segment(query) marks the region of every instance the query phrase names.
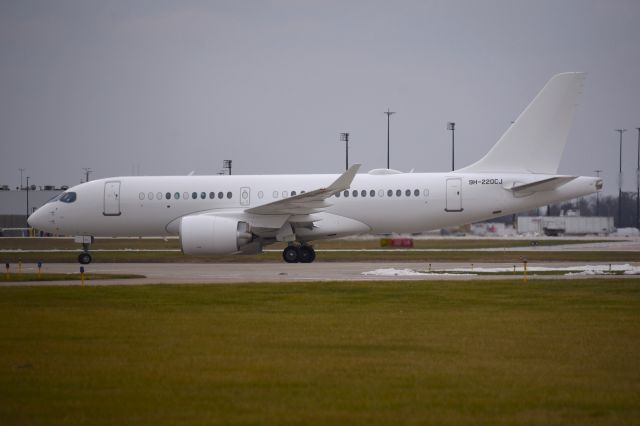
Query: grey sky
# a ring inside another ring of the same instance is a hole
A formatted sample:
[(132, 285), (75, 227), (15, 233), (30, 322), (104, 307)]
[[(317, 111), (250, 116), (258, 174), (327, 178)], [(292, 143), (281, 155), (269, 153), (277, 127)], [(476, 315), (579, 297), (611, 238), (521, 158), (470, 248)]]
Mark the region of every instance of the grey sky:
[(130, 174), (139, 167), (141, 175), (218, 173), (224, 159), (233, 159), (234, 174), (340, 172), (344, 167), (344, 145), (338, 139), (339, 132), (351, 131), (350, 161), (363, 163), (364, 171), (386, 165), (386, 108), (398, 111), (391, 119), (391, 167), (406, 171), (447, 171), (450, 167), (450, 134), (446, 129), (446, 121), (456, 121), (456, 166), (468, 165), (484, 154), (552, 75), (564, 71), (588, 71), (584, 92), (559, 172), (594, 176), (594, 169), (603, 169), (607, 193), (617, 193), (618, 145), (614, 128), (626, 127), (624, 154), (625, 189), (634, 190), (638, 131), (640, 124), (640, 3), (636, 0), (578, 1), (256, 1), (200, 2), (178, 1), (20, 1), (0, 2), (0, 184), (19, 185), (19, 167), (25, 167), (34, 184), (74, 185), (81, 180), (83, 166), (94, 169), (93, 178)]

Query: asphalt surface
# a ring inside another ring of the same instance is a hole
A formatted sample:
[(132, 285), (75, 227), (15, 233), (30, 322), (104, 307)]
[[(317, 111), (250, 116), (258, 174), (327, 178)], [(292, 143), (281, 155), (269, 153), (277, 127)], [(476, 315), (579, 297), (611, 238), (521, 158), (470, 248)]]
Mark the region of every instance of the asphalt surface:
[[(85, 272), (89, 277), (91, 273), (132, 274), (143, 275), (147, 278), (137, 279), (93, 280), (86, 281), (85, 285), (136, 285), (159, 284), (191, 284), (195, 283), (210, 284), (276, 282), (347, 281), (392, 280), (476, 280), (496, 279), (522, 280), (521, 272), (496, 275), (449, 274), (445, 271), (457, 268), (507, 268), (511, 271), (513, 267), (523, 268), (512, 263), (488, 263), (472, 265), (468, 263), (437, 263), (431, 264), (420, 262), (413, 263), (375, 262), (316, 262), (311, 264), (262, 263), (234, 264), (226, 264), (124, 263), (96, 263), (85, 266)], [(52, 264), (44, 265), (43, 272), (56, 273), (78, 273), (80, 266), (75, 264)], [(66, 281), (2, 283), (3, 286), (54, 285), (80, 285), (79, 280)], [(557, 268), (580, 267), (585, 263), (572, 262), (570, 263), (530, 263), (528, 268), (543, 267)], [(589, 278), (589, 275), (567, 276), (560, 273), (552, 277), (569, 279)], [(365, 275), (364, 273), (383, 269), (391, 270), (384, 275)], [(36, 272), (35, 266), (23, 265), (23, 272)], [(410, 275), (415, 271), (430, 271), (432, 275)], [(535, 277), (530, 279), (552, 278), (548, 275)], [(627, 278), (640, 278), (632, 275)]]

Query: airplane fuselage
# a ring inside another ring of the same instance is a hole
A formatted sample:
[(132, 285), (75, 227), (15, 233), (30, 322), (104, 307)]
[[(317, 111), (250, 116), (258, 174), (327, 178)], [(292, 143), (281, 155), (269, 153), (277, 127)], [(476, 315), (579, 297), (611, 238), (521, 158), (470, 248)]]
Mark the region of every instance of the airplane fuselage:
[[(517, 193), (509, 189), (515, 185), (545, 179), (546, 175), (497, 173), (487, 174), (452, 173), (436, 173), (358, 174), (354, 179), (349, 189), (334, 195), (326, 200), (330, 206), (317, 215), (316, 232), (298, 232), (302, 240), (310, 240), (362, 233), (414, 233), (483, 220), (523, 211), (559, 201), (586, 195), (596, 191), (601, 182), (598, 178), (579, 177), (553, 190)], [(228, 215), (242, 220), (245, 210), (327, 186), (340, 175), (237, 175), (233, 176), (198, 176), (120, 177), (96, 180), (71, 188), (66, 192), (76, 194), (72, 202), (55, 201), (44, 206), (29, 220), (41, 229), (55, 234), (105, 236), (157, 236), (178, 235), (181, 218), (202, 213)], [(331, 216), (350, 219), (354, 222), (332, 224)]]

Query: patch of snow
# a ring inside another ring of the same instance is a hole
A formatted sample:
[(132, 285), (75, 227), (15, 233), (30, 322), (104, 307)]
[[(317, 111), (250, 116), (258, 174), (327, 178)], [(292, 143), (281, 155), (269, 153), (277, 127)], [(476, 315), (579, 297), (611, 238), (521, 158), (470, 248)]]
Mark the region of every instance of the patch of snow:
[(363, 272), (362, 271), (362, 275), (377, 276), (383, 276), (387, 277), (392, 276), (400, 276), (398, 277), (407, 276), (449, 276), (453, 275), (458, 276), (473, 276), (477, 274), (454, 273), (440, 272), (421, 272), (410, 269), (383, 268), (371, 271)]

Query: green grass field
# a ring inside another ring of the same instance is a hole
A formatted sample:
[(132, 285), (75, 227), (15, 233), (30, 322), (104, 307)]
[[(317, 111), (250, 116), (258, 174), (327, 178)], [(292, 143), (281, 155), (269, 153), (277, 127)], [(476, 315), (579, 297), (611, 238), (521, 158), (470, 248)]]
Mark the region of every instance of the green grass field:
[[(512, 251), (511, 248), (528, 247), (533, 240), (540, 246), (568, 245), (593, 242), (593, 240), (544, 239), (540, 240), (470, 239), (448, 238), (450, 239), (415, 240), (415, 248), (420, 249), (445, 250), (471, 250), (478, 249), (478, 251), (440, 251), (420, 252), (386, 248), (380, 251), (379, 240), (333, 240), (319, 241), (313, 245), (318, 251), (317, 262), (379, 261), (408, 262), (521, 262), (525, 259), (532, 261), (623, 262), (640, 262), (640, 251), (575, 251), (567, 250), (551, 252), (539, 251)], [(105, 252), (93, 251), (94, 262), (99, 263), (141, 262), (218, 263), (229, 263), (282, 262), (281, 252), (268, 252), (258, 255), (202, 256), (188, 256), (179, 252), (179, 241), (175, 239), (107, 239), (98, 239), (91, 247), (94, 250), (114, 250)], [(74, 243), (72, 239), (40, 238), (0, 238), (0, 250), (80, 250), (80, 245)], [(35, 263), (39, 261), (46, 263), (77, 263), (77, 253), (69, 252), (26, 252), (0, 253), (0, 262), (14, 264), (20, 261), (24, 263)], [(266, 247), (267, 249), (278, 250), (285, 246), (281, 243)], [(341, 252), (322, 252), (326, 249), (354, 250)], [(480, 251), (486, 248), (505, 248), (497, 251)], [(134, 251), (141, 250), (173, 250), (175, 251)], [(375, 250), (362, 252), (361, 249)]]
[[(426, 252), (397, 250), (387, 251), (373, 251), (317, 252), (316, 262), (366, 262), (379, 261), (402, 262), (462, 262), (466, 263), (499, 262), (510, 262), (519, 263), (525, 260), (532, 262), (565, 262), (569, 261), (584, 262), (640, 262), (640, 251), (634, 251), (519, 251), (442, 251)], [(281, 252), (267, 252), (257, 255), (201, 256), (191, 256), (176, 252), (145, 252), (111, 251), (109, 252), (92, 252), (94, 263), (200, 263), (283, 263)], [(24, 264), (41, 262), (48, 263), (77, 263), (77, 253), (63, 252), (38, 253), (33, 252), (0, 253), (0, 264), (9, 263), (13, 265), (20, 261)]]
[[(67, 281), (72, 280), (81, 281), (81, 273), (40, 273), (42, 274), (27, 272), (13, 272), (8, 274), (4, 273), (0, 274), (0, 282), (15, 282), (50, 281)], [(123, 279), (145, 278), (145, 275), (131, 274), (117, 274), (95, 273), (85, 273), (84, 279), (87, 281), (96, 280)]]
[(370, 424), (636, 424), (640, 423), (640, 279), (595, 279), (574, 281), (478, 282), (374, 282), (231, 285), (168, 285), (164, 286), (0, 288), (0, 424)]
[[(534, 243), (540, 246), (547, 246), (581, 244), (597, 242), (603, 242), (603, 240), (575, 239), (525, 239), (481, 238), (474, 239), (452, 238), (438, 239), (414, 239), (414, 248), (425, 249), (464, 249), (526, 247)], [(180, 249), (180, 244), (178, 238), (170, 238), (166, 240), (159, 238), (97, 238), (91, 246), (92, 249), (118, 250), (123, 249)], [(0, 249), (46, 250), (59, 249), (80, 249), (81, 245), (74, 242), (73, 238), (0, 238)], [(380, 248), (380, 239), (349, 240), (345, 239), (334, 239), (314, 242), (315, 249), (373, 249)], [(285, 246), (282, 242), (268, 247), (280, 250)]]

